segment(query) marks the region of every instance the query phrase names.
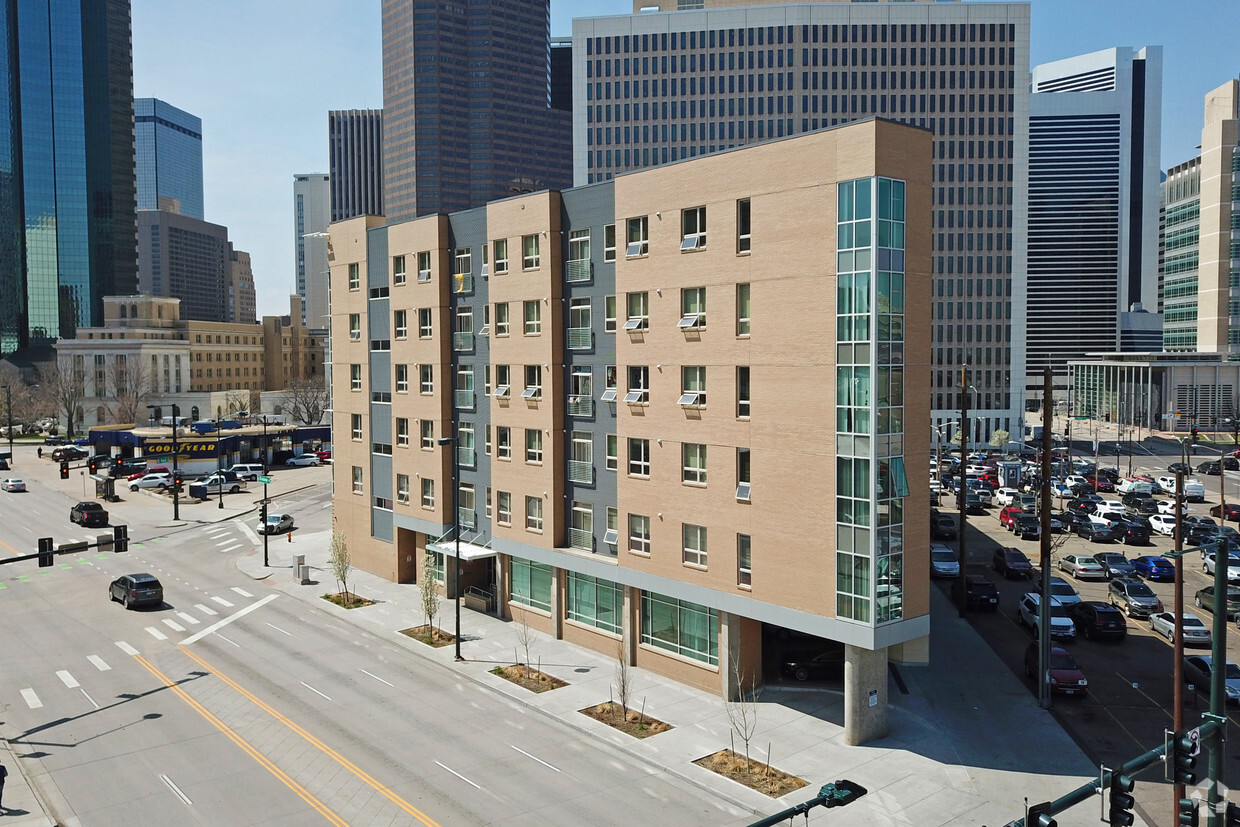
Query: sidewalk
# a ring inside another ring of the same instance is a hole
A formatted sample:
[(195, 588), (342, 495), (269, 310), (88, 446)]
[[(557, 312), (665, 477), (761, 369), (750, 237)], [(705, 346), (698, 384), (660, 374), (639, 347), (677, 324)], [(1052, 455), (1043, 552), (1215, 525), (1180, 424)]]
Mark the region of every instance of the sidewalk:
[[(613, 698), (615, 660), (540, 633), (530, 652), (535, 667), (567, 682), (567, 686), (537, 695), (489, 673), (496, 665), (512, 663), (519, 647), (516, 624), (462, 608), (462, 663), (453, 662), (453, 646), (432, 649), (397, 632), (424, 623), (418, 586), (396, 584), (354, 569), (349, 589), (377, 602), (372, 606), (347, 611), (320, 599), (323, 593), (336, 590), (328, 563), (329, 532), (297, 533), (291, 544), (282, 540), (270, 546), (271, 567), (264, 570), (260, 548), (238, 559), (238, 569), (284, 593), (393, 642), (413, 655), (434, 662), (631, 756), (641, 765), (668, 772), (756, 818), (812, 798), (823, 784), (846, 778), (867, 787), (869, 794), (850, 807), (830, 812), (830, 824), (989, 825), (996, 827), (1023, 815), (1024, 802), (1052, 800), (1094, 777), (1095, 769), (1078, 747), (955, 610), (938, 588), (932, 586), (931, 665), (892, 667), (890, 736), (863, 747), (843, 745), (841, 693), (779, 686), (763, 689), (751, 751), (764, 762), (769, 744), (772, 766), (805, 779), (809, 785), (776, 801), (695, 765), (692, 761), (731, 746), (731, 730), (722, 699), (633, 667), (634, 697), (653, 716), (675, 728), (640, 742), (577, 711)], [(304, 555), (314, 584), (302, 586), (292, 578), (293, 555)], [(1091, 822), (1097, 814), (1087, 805), (1058, 819), (1061, 825)], [(454, 625), (453, 605), (444, 601), (439, 623), (450, 631)], [(808, 820), (827, 822), (827, 811), (815, 807)]]

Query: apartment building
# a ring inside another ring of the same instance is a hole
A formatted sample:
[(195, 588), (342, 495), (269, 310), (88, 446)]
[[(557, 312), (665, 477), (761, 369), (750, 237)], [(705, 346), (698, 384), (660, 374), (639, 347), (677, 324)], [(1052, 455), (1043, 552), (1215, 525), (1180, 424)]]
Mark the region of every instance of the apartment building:
[(620, 642), (630, 663), (730, 696), (740, 679), (779, 680), (772, 640), (792, 629), (841, 647), (848, 662), (845, 737), (858, 744), (885, 730), (887, 660), (924, 661), (928, 655), (928, 512), (929, 317), (903, 311), (930, 301), (930, 132), (884, 120), (869, 120), (638, 172), (570, 190), (529, 193), (459, 213), (426, 216), (387, 226), (381, 217), (361, 217), (331, 225), (334, 523), (346, 533), (355, 566), (400, 582), (414, 582), (429, 552), (441, 589), (484, 596), (504, 616), (523, 616), (542, 632), (614, 655)]

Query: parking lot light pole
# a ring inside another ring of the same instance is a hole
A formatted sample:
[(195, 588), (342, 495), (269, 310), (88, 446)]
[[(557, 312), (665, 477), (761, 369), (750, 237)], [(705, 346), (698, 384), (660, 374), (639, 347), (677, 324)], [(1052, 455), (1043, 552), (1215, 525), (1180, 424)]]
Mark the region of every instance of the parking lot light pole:
[(224, 509), (223, 493), (224, 495), (222, 455), (221, 451), (222, 447), (219, 422), (217, 421), (216, 429), (217, 457), (217, 476), (219, 483), (219, 488), (218, 509)]
[(970, 388), (968, 381), (968, 367), (961, 367), (960, 461), (960, 468), (958, 477), (957, 500), (959, 511), (959, 524), (958, 541), (960, 553), (958, 580), (961, 597), (958, 607), (958, 616), (964, 619), (967, 615), (967, 566), (968, 562), (967, 543), (967, 467), (968, 446), (971, 429), (968, 414), (968, 396)]
[[(174, 521), (179, 521), (179, 490), (180, 484), (178, 460), (179, 454), (179, 447), (177, 439), (179, 420), (179, 406), (172, 404), (172, 437), (173, 449), (172, 454), (173, 466), (172, 481), (173, 503), (173, 511)], [(158, 410), (162, 406), (152, 405), (145, 406), (151, 410)]]

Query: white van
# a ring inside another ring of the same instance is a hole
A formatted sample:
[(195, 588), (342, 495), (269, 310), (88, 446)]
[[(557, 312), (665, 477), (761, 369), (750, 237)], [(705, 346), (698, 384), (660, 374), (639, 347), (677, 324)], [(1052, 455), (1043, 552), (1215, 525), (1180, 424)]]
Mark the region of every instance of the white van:
[(1185, 479), (1183, 486), (1183, 492), (1186, 500), (1197, 503), (1204, 502), (1205, 498), (1205, 487), (1201, 480), (1195, 478)]
[(1117, 489), (1120, 493), (1127, 494), (1133, 493), (1152, 496), (1152, 486), (1150, 482), (1132, 478), (1125, 478), (1118, 484)]
[(245, 463), (241, 464), (236, 464), (225, 470), (235, 473), (241, 480), (256, 481), (259, 475), (263, 474), (263, 465), (255, 463)]

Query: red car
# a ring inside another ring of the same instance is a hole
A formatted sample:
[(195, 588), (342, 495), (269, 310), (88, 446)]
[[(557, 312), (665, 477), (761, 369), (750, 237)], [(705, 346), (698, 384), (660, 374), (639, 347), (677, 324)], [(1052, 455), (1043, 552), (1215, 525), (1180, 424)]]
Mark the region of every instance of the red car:
[[(1074, 658), (1066, 649), (1056, 646), (1051, 646), (1048, 668), (1051, 692), (1075, 695), (1085, 695), (1088, 690), (1088, 682)], [(1026, 650), (1024, 662), (1026, 676), (1032, 678), (1038, 673), (1039, 644), (1034, 640)]]
[(1212, 506), (1209, 511), (1210, 516), (1221, 518), (1225, 520), (1240, 521), (1240, 505), (1228, 503), (1225, 506), (1221, 505)]
[(1084, 477), (1094, 488), (1097, 493), (1112, 493), (1116, 490), (1113, 482), (1106, 475), (1099, 475), (1091, 474)]
[(131, 481), (139, 478), (149, 473), (154, 473), (158, 472), (167, 473), (171, 473), (171, 469), (166, 466), (159, 465), (155, 466), (151, 466), (140, 472), (127, 477), (127, 481)]
[(332, 459), (332, 452), (329, 450), (322, 450), (317, 452), (316, 451), (316, 455), (321, 462), (326, 462)]
[(1015, 506), (1009, 506), (1002, 509), (999, 516), (1001, 524), (1008, 530), (1012, 530), (1016, 520), (1017, 515), (1024, 513), (1021, 509)]

